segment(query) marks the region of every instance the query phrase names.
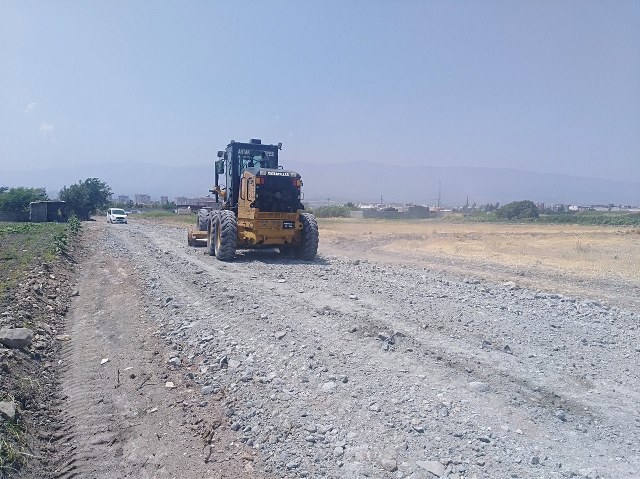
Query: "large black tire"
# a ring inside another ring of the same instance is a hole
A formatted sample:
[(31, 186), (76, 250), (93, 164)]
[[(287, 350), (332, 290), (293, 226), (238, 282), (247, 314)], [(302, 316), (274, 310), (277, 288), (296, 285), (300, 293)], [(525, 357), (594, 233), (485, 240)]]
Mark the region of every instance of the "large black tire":
[(211, 215), (207, 223), (207, 232), (208, 230), (207, 239), (207, 251), (210, 256), (216, 256), (216, 232), (218, 212), (211, 212)]
[(301, 259), (310, 261), (314, 259), (317, 253), (319, 238), (318, 226), (315, 218), (312, 214), (306, 213), (301, 213), (300, 220), (303, 225), (301, 243), (296, 247), (295, 252), (296, 257)]
[(215, 239), (215, 254), (218, 260), (223, 261), (232, 261), (235, 255), (237, 243), (237, 219), (234, 213), (228, 210), (221, 210), (216, 216)]

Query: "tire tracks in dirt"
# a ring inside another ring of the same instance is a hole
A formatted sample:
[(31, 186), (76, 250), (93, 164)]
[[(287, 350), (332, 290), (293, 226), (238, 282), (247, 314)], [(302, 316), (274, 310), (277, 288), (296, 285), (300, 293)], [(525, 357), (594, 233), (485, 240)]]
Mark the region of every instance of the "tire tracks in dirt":
[[(81, 262), (78, 283), (79, 295), (73, 301), (66, 321), (66, 332), (71, 338), (61, 354), (60, 436), (57, 456), (49, 476), (57, 478), (209, 478), (264, 477), (252, 472), (255, 452), (227, 446), (235, 437), (217, 429), (223, 418), (218, 403), (205, 400), (190, 385), (188, 376), (167, 366), (166, 361), (171, 354), (155, 333), (158, 327), (148, 317), (137, 279), (128, 258), (116, 255), (103, 246), (111, 233), (102, 225), (88, 224), (85, 241), (90, 254)], [(221, 456), (222, 462), (210, 462), (211, 456)]]

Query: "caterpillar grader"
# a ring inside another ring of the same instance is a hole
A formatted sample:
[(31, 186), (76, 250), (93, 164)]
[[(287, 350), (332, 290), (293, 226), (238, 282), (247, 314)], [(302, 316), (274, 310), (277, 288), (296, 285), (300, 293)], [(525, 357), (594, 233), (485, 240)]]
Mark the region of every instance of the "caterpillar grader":
[[(279, 248), (280, 252), (305, 260), (313, 260), (317, 253), (319, 237), (317, 223), (313, 215), (305, 212), (302, 202), (302, 181), (299, 173), (283, 169), (278, 162), (282, 144), (272, 145), (262, 144), (260, 139), (253, 139), (248, 143), (231, 141), (223, 151), (218, 151), (215, 167), (214, 186), (210, 191), (214, 195), (215, 203), (213, 207), (199, 209), (197, 217), (197, 230), (188, 230), (188, 242), (190, 246), (205, 245), (209, 254), (221, 261), (232, 261), (237, 249)], [(223, 186), (219, 183), (223, 176), (225, 181)]]

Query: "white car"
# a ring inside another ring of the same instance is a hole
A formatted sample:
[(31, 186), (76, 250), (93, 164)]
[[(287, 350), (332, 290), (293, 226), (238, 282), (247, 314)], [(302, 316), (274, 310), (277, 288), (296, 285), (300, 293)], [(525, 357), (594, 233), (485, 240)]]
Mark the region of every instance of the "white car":
[(127, 224), (127, 215), (123, 209), (113, 208), (109, 208), (107, 214), (107, 223), (122, 223)]

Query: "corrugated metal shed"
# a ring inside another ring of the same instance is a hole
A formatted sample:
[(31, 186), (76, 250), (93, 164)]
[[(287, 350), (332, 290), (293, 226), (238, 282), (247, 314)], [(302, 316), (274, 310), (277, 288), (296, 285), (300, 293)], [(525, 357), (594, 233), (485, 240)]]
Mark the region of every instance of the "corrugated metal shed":
[(63, 201), (40, 201), (38, 202), (30, 202), (30, 222), (66, 222), (68, 218), (66, 210), (66, 203)]

